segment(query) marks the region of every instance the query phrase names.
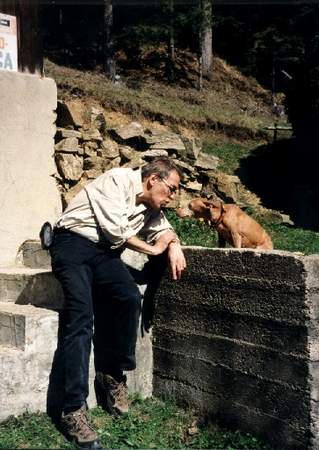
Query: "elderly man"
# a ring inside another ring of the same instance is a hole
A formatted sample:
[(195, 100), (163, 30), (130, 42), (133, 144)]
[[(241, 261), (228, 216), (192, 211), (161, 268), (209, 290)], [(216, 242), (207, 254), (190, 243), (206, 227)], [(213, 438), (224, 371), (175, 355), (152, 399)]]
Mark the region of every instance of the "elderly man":
[(91, 342), (93, 337), (96, 375), (95, 386), (98, 403), (111, 414), (120, 415), (128, 410), (126, 378), (123, 372), (136, 369), (135, 352), (138, 324), (141, 307), (141, 298), (139, 290), (128, 269), (119, 257), (126, 247), (153, 257), (166, 253), (173, 279), (179, 279), (186, 263), (178, 238), (161, 210), (177, 193), (182, 173), (170, 158), (163, 157), (155, 159), (138, 170), (116, 168), (106, 172), (84, 188), (71, 202), (56, 224), (51, 252), (53, 272), (62, 285), (65, 297), (65, 307), (60, 316), (59, 334), (57, 351), (63, 375), (62, 417), (59, 424), (66, 437), (74, 441), (79, 449), (100, 449), (98, 436), (89, 423), (86, 413), (86, 401), (88, 394), (88, 373)]

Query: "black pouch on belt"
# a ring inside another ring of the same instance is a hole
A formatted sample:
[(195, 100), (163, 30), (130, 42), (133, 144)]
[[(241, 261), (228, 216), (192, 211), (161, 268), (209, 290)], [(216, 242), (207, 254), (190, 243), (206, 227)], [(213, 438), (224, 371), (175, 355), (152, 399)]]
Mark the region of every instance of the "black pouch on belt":
[(53, 230), (51, 225), (49, 222), (45, 222), (42, 226), (39, 234), (41, 242), (41, 245), (43, 249), (48, 250), (50, 247), (53, 241)]

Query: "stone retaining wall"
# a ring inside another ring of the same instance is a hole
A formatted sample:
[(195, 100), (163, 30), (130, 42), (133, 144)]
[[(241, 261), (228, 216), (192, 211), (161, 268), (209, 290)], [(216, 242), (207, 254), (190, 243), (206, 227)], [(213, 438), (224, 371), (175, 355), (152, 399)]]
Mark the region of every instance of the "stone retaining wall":
[(179, 403), (191, 405), (224, 425), (260, 436), (279, 449), (298, 449), (319, 448), (317, 403), (319, 394), (318, 350), (319, 256), (304, 257), (300, 255), (282, 252), (265, 253), (243, 250), (220, 250), (197, 248), (187, 248), (186, 252), (188, 263), (188, 270), (180, 281), (174, 283), (167, 278), (162, 282), (157, 298), (156, 319), (154, 330), (154, 394), (174, 397)]

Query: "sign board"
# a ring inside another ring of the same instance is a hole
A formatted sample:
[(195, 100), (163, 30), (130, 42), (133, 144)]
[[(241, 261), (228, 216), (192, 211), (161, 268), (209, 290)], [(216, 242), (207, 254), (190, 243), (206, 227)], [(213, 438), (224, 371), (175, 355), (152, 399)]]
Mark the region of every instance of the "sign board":
[(17, 21), (15, 16), (8, 15), (0, 13), (0, 69), (5, 70), (14, 71), (18, 71), (17, 44)]

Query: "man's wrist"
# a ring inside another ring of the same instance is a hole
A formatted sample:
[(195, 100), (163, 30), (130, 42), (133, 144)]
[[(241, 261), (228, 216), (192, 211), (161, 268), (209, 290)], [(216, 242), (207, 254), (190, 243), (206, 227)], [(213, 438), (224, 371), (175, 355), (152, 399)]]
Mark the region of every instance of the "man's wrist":
[(177, 236), (172, 240), (170, 241), (169, 245), (172, 244), (176, 244), (176, 243), (180, 245), (181, 244), (180, 240)]

